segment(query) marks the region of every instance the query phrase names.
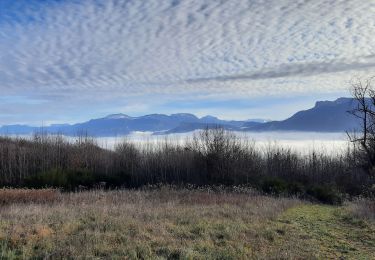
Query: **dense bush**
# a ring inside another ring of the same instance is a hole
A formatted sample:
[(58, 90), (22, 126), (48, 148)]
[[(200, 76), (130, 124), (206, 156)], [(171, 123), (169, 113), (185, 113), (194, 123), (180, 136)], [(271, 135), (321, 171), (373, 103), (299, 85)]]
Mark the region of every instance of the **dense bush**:
[(320, 201), (321, 202), (329, 204), (338, 205), (342, 204), (343, 200), (343, 196), (334, 188), (324, 185), (322, 186), (314, 186), (310, 188), (307, 190), (307, 194)]
[(335, 187), (331, 187), (326, 185), (320, 185), (316, 184), (312, 186), (308, 184), (305, 185), (301, 183), (297, 182), (293, 182), (287, 181), (277, 177), (266, 177), (261, 183), (261, 190), (266, 193), (274, 195), (281, 195), (298, 196), (304, 198), (309, 198), (324, 203), (336, 205), (340, 205), (343, 201), (343, 195), (337, 191)]
[(81, 186), (92, 187), (100, 178), (99, 176), (95, 176), (92, 172), (82, 169), (72, 170), (52, 169), (48, 170), (48, 171), (36, 174), (26, 178), (25, 181), (26, 186), (37, 188), (51, 187), (56, 188), (62, 188), (66, 190), (74, 190), (76, 187)]
[(298, 182), (292, 181), (287, 181), (280, 178), (274, 177), (266, 177), (262, 182), (261, 189), (265, 192), (271, 194), (280, 195), (278, 194), (297, 195), (301, 195), (305, 193), (306, 189), (306, 187), (302, 184)]
[(263, 182), (261, 187), (264, 192), (277, 195), (284, 193), (288, 193), (288, 186), (287, 182), (279, 178), (274, 178), (266, 178)]

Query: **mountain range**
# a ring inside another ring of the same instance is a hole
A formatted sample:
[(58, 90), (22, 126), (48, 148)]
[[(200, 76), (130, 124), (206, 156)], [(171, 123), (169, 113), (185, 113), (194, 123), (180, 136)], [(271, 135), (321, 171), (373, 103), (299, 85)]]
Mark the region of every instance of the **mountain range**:
[(74, 136), (80, 134), (86, 134), (92, 136), (104, 136), (102, 137), (127, 135), (134, 131), (149, 132), (156, 134), (162, 134), (183, 133), (206, 128), (211, 128), (219, 126), (229, 130), (242, 131), (305, 131), (328, 132), (336, 132), (349, 131), (358, 127), (359, 123), (358, 119), (346, 112), (357, 105), (357, 101), (351, 98), (339, 98), (334, 101), (318, 101), (313, 108), (301, 111), (282, 121), (271, 121), (256, 119), (243, 121), (229, 120), (222, 120), (213, 116), (207, 116), (199, 118), (193, 114), (185, 113), (181, 113), (168, 115), (162, 114), (153, 114), (136, 117), (132, 117), (124, 114), (112, 114), (102, 118), (94, 119), (82, 123), (72, 124), (55, 124), (41, 128), (25, 125), (7, 125), (0, 127), (0, 134), (5, 135), (26, 135), (41, 131), (52, 134), (61, 134), (70, 136)]

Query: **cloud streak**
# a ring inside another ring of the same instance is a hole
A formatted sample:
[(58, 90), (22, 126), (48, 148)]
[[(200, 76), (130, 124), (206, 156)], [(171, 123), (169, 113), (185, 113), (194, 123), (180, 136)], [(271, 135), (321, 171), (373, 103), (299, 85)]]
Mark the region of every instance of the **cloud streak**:
[(372, 55), (366, 58), (367, 62), (352, 62), (348, 63), (342, 62), (333, 62), (302, 64), (283, 64), (277, 68), (269, 69), (263, 69), (257, 72), (253, 72), (245, 74), (232, 75), (222, 76), (224, 75), (213, 77), (188, 79), (184, 82), (191, 83), (205, 82), (216, 81), (225, 81), (248, 80), (255, 80), (274, 79), (288, 77), (301, 77), (318, 76), (322, 74), (327, 74), (345, 72), (351, 72), (373, 70), (375, 67), (375, 60)]

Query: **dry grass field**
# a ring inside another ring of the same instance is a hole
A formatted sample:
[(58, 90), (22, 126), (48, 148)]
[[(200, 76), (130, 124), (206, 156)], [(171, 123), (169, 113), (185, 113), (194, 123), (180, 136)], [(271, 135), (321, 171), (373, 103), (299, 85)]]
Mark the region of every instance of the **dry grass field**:
[[(169, 188), (163, 188), (156, 190), (134, 191), (91, 191), (76, 193), (60, 193), (54, 190), (1, 190), (2, 200), (0, 208), (0, 259), (189, 259), (340, 259), (372, 259), (375, 254), (375, 227), (372, 216), (367, 209), (371, 202), (355, 202), (339, 207), (308, 203), (295, 199), (266, 197), (254, 193), (212, 192), (205, 190), (177, 190)], [(4, 193), (11, 200), (4, 204)]]

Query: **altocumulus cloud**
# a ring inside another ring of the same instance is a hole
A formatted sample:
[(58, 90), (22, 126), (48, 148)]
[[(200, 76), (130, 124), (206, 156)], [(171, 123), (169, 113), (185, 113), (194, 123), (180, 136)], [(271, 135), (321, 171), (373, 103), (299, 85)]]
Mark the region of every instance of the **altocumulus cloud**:
[(77, 104), (81, 98), (104, 98), (109, 101), (112, 95), (128, 97), (134, 95), (141, 96), (155, 93), (172, 97), (179, 94), (194, 95), (199, 94), (201, 98), (227, 95), (240, 96), (263, 96), (270, 93), (275, 95), (286, 93), (336, 92), (348, 87), (344, 83), (353, 75), (365, 75), (375, 71), (375, 0), (334, 1), (328, 0), (272, 0), (268, 1), (252, 0), (215, 1), (211, 0), (93, 0), (73, 1), (1, 0), (0, 5), (0, 91), (5, 95), (22, 95), (39, 99), (53, 95), (62, 100), (76, 99)]

